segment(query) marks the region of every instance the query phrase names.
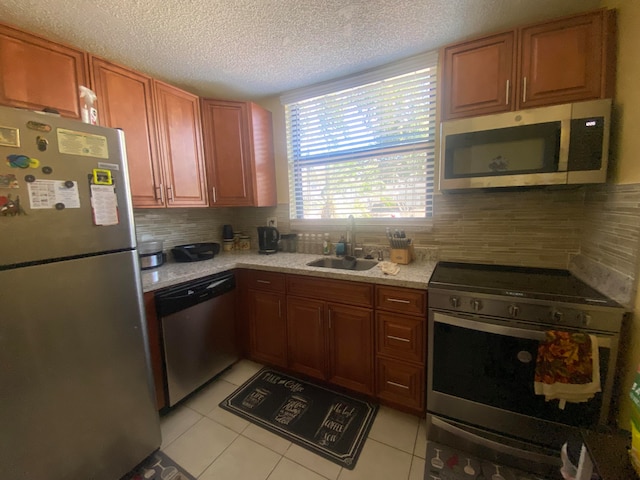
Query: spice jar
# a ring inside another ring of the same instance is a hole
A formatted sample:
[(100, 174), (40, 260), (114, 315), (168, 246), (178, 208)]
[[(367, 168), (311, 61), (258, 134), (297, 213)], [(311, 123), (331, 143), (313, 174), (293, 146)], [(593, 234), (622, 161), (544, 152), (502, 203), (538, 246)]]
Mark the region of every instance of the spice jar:
[(239, 250), (249, 250), (251, 249), (250, 238), (249, 236), (244, 235), (239, 237), (239, 242), (238, 244)]

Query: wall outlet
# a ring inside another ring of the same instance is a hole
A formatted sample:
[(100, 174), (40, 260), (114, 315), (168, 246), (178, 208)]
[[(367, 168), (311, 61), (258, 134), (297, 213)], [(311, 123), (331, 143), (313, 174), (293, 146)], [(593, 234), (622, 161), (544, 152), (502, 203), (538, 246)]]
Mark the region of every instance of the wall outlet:
[(277, 217), (267, 217), (267, 226), (273, 227), (277, 228)]

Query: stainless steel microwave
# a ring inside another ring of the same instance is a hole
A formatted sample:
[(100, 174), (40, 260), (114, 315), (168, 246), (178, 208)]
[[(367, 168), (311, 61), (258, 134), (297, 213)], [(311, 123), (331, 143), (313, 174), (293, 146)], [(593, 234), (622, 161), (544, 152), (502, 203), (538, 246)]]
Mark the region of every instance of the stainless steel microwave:
[(442, 122), (441, 129), (440, 170), (440, 190), (548, 185), (602, 183), (606, 181), (610, 132), (611, 98), (559, 105)]

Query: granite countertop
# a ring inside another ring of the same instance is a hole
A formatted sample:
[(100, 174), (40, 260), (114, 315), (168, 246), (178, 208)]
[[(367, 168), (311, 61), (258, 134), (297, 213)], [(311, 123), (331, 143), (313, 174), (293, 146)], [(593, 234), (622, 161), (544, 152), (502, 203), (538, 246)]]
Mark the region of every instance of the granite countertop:
[(399, 265), (401, 271), (396, 275), (385, 275), (377, 266), (365, 271), (345, 270), (306, 266), (307, 263), (322, 256), (314, 254), (284, 253), (280, 252), (272, 255), (261, 255), (254, 251), (243, 252), (222, 253), (210, 260), (196, 262), (178, 263), (170, 261), (155, 269), (142, 271), (143, 291), (147, 292), (170, 286), (209, 275), (237, 268), (254, 269), (338, 279), (403, 287), (425, 289), (436, 264), (435, 261), (414, 262), (408, 265)]

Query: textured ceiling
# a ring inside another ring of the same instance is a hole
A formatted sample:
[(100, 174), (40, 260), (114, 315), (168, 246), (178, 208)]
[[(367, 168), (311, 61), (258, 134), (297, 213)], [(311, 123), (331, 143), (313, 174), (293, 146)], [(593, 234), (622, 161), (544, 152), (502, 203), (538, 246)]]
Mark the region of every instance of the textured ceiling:
[(465, 37), (599, 7), (597, 0), (72, 0), (0, 0), (0, 20), (50, 38), (73, 45), (203, 95), (241, 99), (257, 99), (367, 69), (438, 47)]

